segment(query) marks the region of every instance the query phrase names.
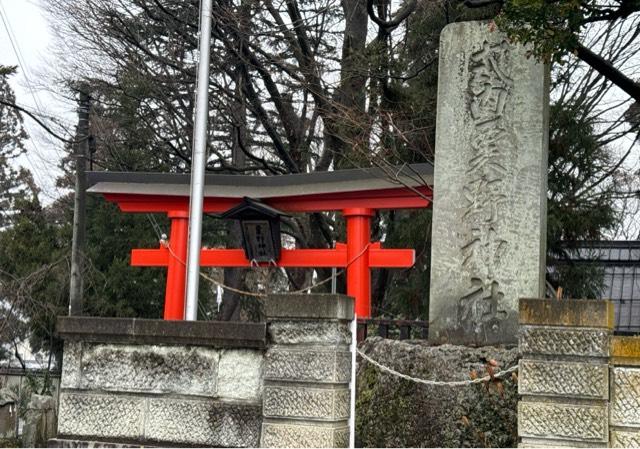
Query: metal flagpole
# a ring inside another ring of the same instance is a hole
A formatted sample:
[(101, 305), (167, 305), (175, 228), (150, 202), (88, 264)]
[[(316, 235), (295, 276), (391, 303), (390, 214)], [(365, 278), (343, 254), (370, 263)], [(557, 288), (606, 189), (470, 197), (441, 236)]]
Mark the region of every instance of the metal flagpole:
[(357, 360), (356, 356), (357, 350), (357, 316), (354, 312), (353, 320), (351, 324), (351, 370), (350, 393), (350, 404), (349, 427), (349, 448), (355, 448), (355, 424), (356, 402), (356, 374)]
[(206, 147), (207, 143), (209, 67), (212, 5), (212, 0), (201, 0), (201, 6), (200, 17), (201, 27), (200, 31), (198, 76), (195, 118), (195, 132), (192, 155), (190, 198), (189, 229), (189, 235), (187, 259), (187, 285), (185, 315), (185, 320), (196, 320), (197, 316), (201, 239), (203, 207), (204, 183), (205, 168), (207, 155)]

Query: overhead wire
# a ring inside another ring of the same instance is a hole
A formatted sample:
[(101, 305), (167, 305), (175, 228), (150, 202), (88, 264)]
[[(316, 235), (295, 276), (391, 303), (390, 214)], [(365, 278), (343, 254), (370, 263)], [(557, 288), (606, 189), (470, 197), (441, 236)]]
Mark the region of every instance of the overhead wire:
[[(23, 78), (27, 81), (27, 85), (34, 99), (35, 104), (41, 114), (43, 115), (31, 83), (28, 76), (26, 66), (20, 50), (16, 41), (10, 25), (9, 18), (1, 0), (0, 1), (0, 19), (2, 22), (14, 53), (19, 63), (23, 68)], [(50, 172), (46, 165), (53, 165), (58, 169), (57, 165), (51, 163), (49, 159), (44, 156), (37, 143), (34, 139), (29, 125), (26, 122), (24, 125), (28, 132), (30, 137), (28, 140), (33, 149), (33, 153), (37, 156), (39, 164), (36, 164), (27, 151), (24, 155), (32, 170), (32, 174), (37, 177), (44, 173)], [(47, 191), (46, 192), (41, 182), (39, 186), (43, 194), (52, 199), (56, 199), (56, 196), (52, 195)], [(56, 190), (55, 183), (52, 184)]]

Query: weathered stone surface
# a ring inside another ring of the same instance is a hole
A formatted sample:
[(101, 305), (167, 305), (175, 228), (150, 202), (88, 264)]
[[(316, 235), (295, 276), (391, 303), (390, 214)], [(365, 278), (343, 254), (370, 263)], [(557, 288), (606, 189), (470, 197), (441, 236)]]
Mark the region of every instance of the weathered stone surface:
[(256, 401), (260, 400), (262, 393), (262, 379), (264, 355), (262, 351), (253, 350), (232, 349), (221, 351), (218, 373), (217, 390), (217, 396), (221, 398), (230, 399), (251, 400)]
[(612, 375), (610, 407), (610, 416), (611, 424), (623, 426), (640, 426), (640, 368), (632, 368), (614, 367), (612, 371)]
[(281, 346), (275, 346), (267, 351), (265, 362), (265, 379), (272, 380), (285, 380), (334, 383), (342, 383), (349, 382), (351, 366), (351, 357), (349, 351), (335, 351), (317, 348), (285, 348)]
[(516, 342), (518, 320), (518, 297), (541, 297), (544, 290), (545, 269), (548, 120), (548, 68), (527, 57), (525, 48), (512, 44), (501, 32), (492, 32), (488, 22), (463, 22), (447, 25), (440, 36), (439, 75), (434, 184), (430, 318), (430, 338), (438, 342), (487, 344)]
[(351, 342), (349, 323), (337, 321), (298, 320), (294, 321), (277, 321), (269, 324), (268, 328), (268, 332), (272, 342), (276, 344), (318, 344), (349, 345)]
[(23, 447), (44, 447), (49, 439), (56, 435), (56, 406), (54, 398), (51, 396), (32, 394), (27, 405), (27, 409), (24, 418), (24, 424), (22, 430), (22, 439)]
[(210, 346), (220, 348), (264, 348), (266, 341), (266, 323), (238, 322), (164, 320), (158, 319), (116, 318), (77, 316), (62, 316), (57, 318), (56, 331), (66, 341), (148, 344), (190, 345)]
[(518, 405), (518, 435), (525, 437), (531, 437), (596, 442), (608, 442), (608, 415), (606, 405), (585, 405), (563, 404), (548, 402), (539, 402), (521, 401)]
[(135, 439), (141, 438), (143, 434), (144, 410), (144, 398), (124, 396), (89, 394), (77, 394), (66, 392), (61, 392), (59, 401), (58, 434), (64, 436), (84, 436), (102, 438), (112, 438)]
[(273, 294), (268, 296), (265, 302), (265, 314), (269, 322), (280, 319), (297, 318), (303, 319), (307, 318), (312, 319), (329, 319), (352, 320), (354, 315), (354, 303), (353, 298), (344, 295), (336, 294)]
[(149, 445), (108, 442), (104, 441), (83, 440), (73, 439), (67, 439), (53, 438), (48, 441), (46, 447), (53, 448), (131, 448), (154, 447), (158, 446)]
[(519, 344), (520, 350), (523, 354), (571, 355), (572, 356), (601, 357), (607, 357), (609, 354), (609, 331), (605, 329), (577, 328), (545, 327), (536, 327), (522, 326), (520, 330), (520, 340)]
[(330, 389), (321, 389), (302, 386), (266, 386), (264, 391), (263, 414), (266, 417), (298, 418), (328, 420), (348, 419), (349, 413), (350, 396), (348, 388)]
[(593, 399), (601, 399), (605, 400), (609, 398), (609, 384), (608, 380), (609, 366), (605, 363), (561, 362), (538, 360), (526, 360), (522, 359), (519, 363), (519, 378), (518, 387), (520, 395), (539, 395)]
[(612, 430), (610, 433), (610, 447), (638, 448), (640, 448), (640, 430), (636, 431), (632, 431)]
[(611, 363), (618, 365), (623, 365), (640, 366), (640, 336), (616, 336), (611, 337)]
[(262, 428), (261, 447), (314, 448), (348, 447), (349, 433), (349, 429), (344, 424), (338, 427), (330, 426), (323, 426), (301, 425), (289, 423), (263, 423)]
[(120, 344), (101, 344), (83, 343), (80, 389), (103, 390), (126, 392), (151, 392), (160, 393), (164, 392), (184, 394), (216, 395), (216, 376), (219, 357), (219, 351), (213, 348), (190, 346), (124, 345)]
[(233, 404), (203, 400), (157, 399), (149, 399), (147, 419), (145, 430), (145, 435), (147, 439), (160, 442), (164, 441), (176, 444), (185, 444), (203, 446), (242, 447), (257, 447), (262, 419), (260, 407), (255, 405)]
[(601, 447), (603, 448), (608, 447), (607, 443), (601, 442), (583, 442), (571, 440), (560, 440), (542, 439), (522, 438), (522, 441), (518, 445), (519, 448), (557, 448), (561, 447), (574, 448), (588, 448)]
[(81, 364), (82, 346), (82, 342), (65, 341), (64, 343), (61, 379), (61, 388), (79, 388), (80, 382), (80, 372)]
[[(429, 386), (403, 380), (383, 372), (360, 358), (357, 368), (356, 438), (358, 447), (515, 447), (517, 443), (517, 383), (510, 376), (502, 383), (502, 390), (491, 384), (489, 390), (483, 385), (463, 387)], [(375, 360), (400, 372), (423, 379), (431, 379), (444, 381), (469, 379), (473, 370), (480, 376), (486, 375), (486, 360), (496, 359), (501, 370), (518, 364), (518, 350), (495, 347), (472, 348), (452, 345), (430, 346), (425, 342), (418, 340), (397, 341), (371, 337), (360, 345), (360, 349)]]
[(580, 327), (600, 327), (613, 329), (614, 325), (614, 306), (611, 301), (599, 300), (567, 300), (559, 301), (555, 299), (520, 298), (519, 303), (519, 324), (524, 325), (534, 325)]

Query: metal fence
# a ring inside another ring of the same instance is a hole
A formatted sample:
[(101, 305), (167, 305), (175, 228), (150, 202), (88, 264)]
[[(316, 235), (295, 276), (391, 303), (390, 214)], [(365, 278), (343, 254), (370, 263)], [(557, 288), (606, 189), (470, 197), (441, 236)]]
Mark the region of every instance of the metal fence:
[(403, 340), (412, 339), (428, 339), (428, 322), (424, 321), (410, 320), (374, 319), (358, 319), (357, 336), (359, 341), (363, 341), (371, 334), (377, 335), (383, 338), (387, 338)]

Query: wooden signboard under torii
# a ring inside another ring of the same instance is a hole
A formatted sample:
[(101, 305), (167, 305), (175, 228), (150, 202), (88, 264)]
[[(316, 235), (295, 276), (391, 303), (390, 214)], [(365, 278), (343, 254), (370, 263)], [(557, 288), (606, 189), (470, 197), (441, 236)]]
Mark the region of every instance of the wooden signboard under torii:
[[(246, 217), (247, 225), (242, 228), (246, 236), (267, 240), (259, 244), (264, 251), (272, 251), (276, 248), (267, 248), (270, 236), (269, 219), (276, 223), (278, 214), (324, 212), (336, 211), (343, 214), (346, 224), (346, 243), (337, 243), (333, 249), (281, 249), (272, 260), (254, 256), (254, 261), (248, 258), (245, 249), (201, 249), (200, 265), (210, 267), (249, 267), (253, 265), (307, 268), (337, 267), (346, 269), (347, 295), (354, 297), (357, 317), (367, 318), (371, 313), (371, 268), (405, 268), (413, 266), (415, 259), (414, 249), (383, 249), (380, 242), (371, 242), (370, 229), (371, 219), (376, 210), (423, 208), (431, 206), (433, 170), (432, 164), (415, 164), (398, 167), (343, 170), (330, 172), (268, 176), (224, 175), (206, 175), (203, 211), (237, 219)], [(133, 266), (167, 266), (167, 278), (164, 311), (164, 320), (184, 320), (189, 201), (189, 174), (93, 172), (88, 175), (90, 193), (102, 194), (107, 200), (116, 203), (123, 212), (144, 213), (166, 213), (172, 223), (168, 243), (155, 249), (132, 249), (131, 260)]]

